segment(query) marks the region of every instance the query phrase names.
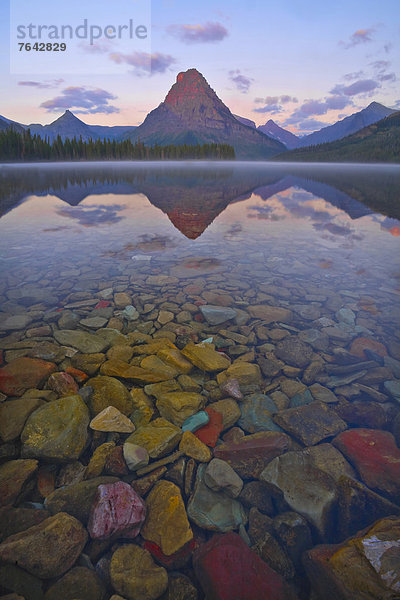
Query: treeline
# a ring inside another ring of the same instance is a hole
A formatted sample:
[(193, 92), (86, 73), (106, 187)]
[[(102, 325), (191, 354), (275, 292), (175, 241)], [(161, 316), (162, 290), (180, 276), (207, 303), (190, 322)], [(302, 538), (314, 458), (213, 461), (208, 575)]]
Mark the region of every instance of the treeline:
[(32, 135), (29, 129), (20, 134), (11, 127), (6, 130), (0, 132), (0, 160), (9, 161), (32, 161), (43, 160), (47, 161), (110, 160), (170, 160), (193, 159), (213, 159), (226, 160), (235, 158), (234, 148), (227, 144), (220, 144), (212, 143), (193, 145), (186, 145), (146, 146), (140, 141), (133, 143), (129, 140), (118, 141), (108, 139), (83, 141), (82, 138), (62, 139), (59, 135), (52, 143), (47, 137), (43, 139), (38, 135)]

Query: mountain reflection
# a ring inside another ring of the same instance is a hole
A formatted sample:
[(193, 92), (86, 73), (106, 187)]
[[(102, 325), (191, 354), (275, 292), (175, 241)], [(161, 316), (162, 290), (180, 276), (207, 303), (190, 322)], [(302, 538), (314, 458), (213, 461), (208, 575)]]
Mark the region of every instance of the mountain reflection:
[[(68, 217), (87, 227), (116, 223), (124, 218), (118, 214), (125, 208), (125, 204), (93, 204), (86, 206), (80, 204), (89, 196), (144, 194), (152, 204), (166, 214), (173, 225), (189, 239), (196, 239), (232, 203), (248, 199), (253, 194), (264, 201), (266, 205), (250, 207), (248, 217), (278, 221), (285, 218), (285, 211), (294, 217), (311, 219), (315, 227), (334, 235), (347, 235), (352, 231), (332, 222), (328, 209), (312, 205), (310, 196), (322, 199), (329, 205), (344, 211), (353, 220), (374, 213), (381, 213), (388, 217), (381, 226), (397, 237), (400, 232), (397, 220), (400, 216), (398, 200), (400, 189), (400, 172), (397, 166), (368, 167), (332, 165), (272, 165), (260, 163), (220, 163), (216, 164), (170, 163), (157, 164), (107, 163), (89, 165), (69, 163), (61, 165), (18, 165), (2, 166), (0, 173), (0, 216), (4, 215), (30, 196), (56, 196), (66, 204), (58, 210), (58, 214)], [(240, 225), (235, 225), (227, 235), (234, 236), (240, 234)], [(284, 193), (291, 188), (293, 193), (285, 198)], [(277, 198), (280, 203), (281, 211), (274, 206)]]

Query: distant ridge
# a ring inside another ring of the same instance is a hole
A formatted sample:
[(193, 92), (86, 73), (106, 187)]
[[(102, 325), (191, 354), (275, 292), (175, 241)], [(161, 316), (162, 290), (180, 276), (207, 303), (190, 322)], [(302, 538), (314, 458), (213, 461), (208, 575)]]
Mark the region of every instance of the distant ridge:
[(306, 136), (302, 137), (299, 141), (298, 147), (303, 147), (325, 143), (337, 140), (353, 134), (367, 126), (379, 121), (384, 118), (392, 114), (396, 111), (376, 102), (372, 102), (366, 108), (343, 119), (330, 126), (325, 127), (320, 130)]
[(276, 160), (285, 161), (324, 162), (387, 162), (400, 163), (400, 110), (375, 123), (366, 127), (359, 131), (342, 139), (327, 143), (314, 146), (296, 149), (278, 156)]

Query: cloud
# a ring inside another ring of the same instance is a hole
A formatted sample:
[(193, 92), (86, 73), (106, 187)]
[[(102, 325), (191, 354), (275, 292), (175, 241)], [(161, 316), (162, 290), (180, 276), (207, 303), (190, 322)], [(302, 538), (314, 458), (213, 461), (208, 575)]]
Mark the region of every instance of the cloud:
[(375, 28), (367, 28), (365, 29), (360, 29), (354, 32), (350, 37), (348, 42), (339, 42), (347, 49), (351, 48), (357, 45), (368, 43), (374, 41), (372, 36), (375, 31)]
[(59, 112), (70, 108), (74, 113), (83, 114), (92, 114), (101, 113), (105, 114), (118, 113), (119, 109), (108, 102), (117, 98), (105, 90), (99, 88), (69, 87), (62, 90), (61, 95), (55, 97), (42, 103), (40, 107), (44, 108), (49, 112)]
[(229, 71), (229, 79), (235, 84), (237, 89), (242, 93), (247, 93), (251, 85), (254, 80), (240, 73), (239, 69)]
[(255, 98), (254, 102), (257, 103), (264, 104), (264, 106), (259, 108), (254, 108), (252, 112), (263, 113), (267, 113), (276, 114), (283, 111), (281, 104), (293, 103), (297, 103), (298, 101), (297, 97), (292, 97), (288, 95), (283, 95), (279, 96), (275, 96), (259, 97)]
[(282, 128), (290, 127), (294, 126), (296, 129), (295, 134), (306, 135), (322, 128), (330, 125), (331, 123), (321, 121), (317, 119), (311, 118), (300, 119), (298, 116), (291, 115), (281, 123), (279, 123)]
[(64, 82), (64, 80), (62, 79), (56, 79), (54, 80), (50, 80), (42, 82), (30, 81), (20, 81), (19, 80), (18, 85), (22, 86), (31, 87), (35, 87), (38, 89), (44, 89), (55, 88), (59, 86), (60, 84)]
[(285, 104), (290, 102), (297, 103), (298, 101), (297, 97), (292, 97), (288, 95), (283, 95), (279, 96), (268, 96), (264, 98), (257, 97), (254, 101), (256, 103), (261, 103), (267, 105), (276, 104), (280, 102), (280, 103)]
[(305, 134), (310, 133), (328, 126), (332, 123), (329, 123), (310, 118), (311, 119), (306, 119), (297, 123), (297, 128), (298, 132)]
[(357, 80), (361, 78), (365, 77), (365, 75), (363, 71), (361, 69), (360, 71), (351, 73), (349, 73), (343, 76), (343, 79), (347, 81), (352, 81)]
[(390, 61), (382, 60), (378, 60), (371, 63), (370, 64), (373, 68), (374, 69), (380, 72), (383, 71), (385, 71), (390, 65), (391, 64)]
[(169, 55), (158, 53), (135, 52), (131, 54), (125, 54), (118, 52), (109, 54), (109, 58), (114, 62), (118, 64), (126, 63), (127, 64), (134, 67), (138, 72), (146, 72), (152, 75), (158, 73), (163, 73), (173, 64), (177, 62), (175, 58)]
[(353, 103), (350, 99), (344, 96), (335, 94), (324, 99), (311, 99), (307, 100), (297, 109), (292, 114), (292, 118), (299, 120), (306, 119), (312, 116), (317, 115), (317, 116), (326, 114), (329, 110), (341, 110)]
[(278, 114), (279, 113), (283, 110), (281, 106), (276, 104), (270, 104), (272, 105), (267, 105), (263, 107), (253, 109), (253, 112), (262, 113)]
[(217, 22), (208, 22), (204, 24), (185, 24), (181, 25), (175, 24), (171, 25), (166, 28), (167, 32), (181, 41), (188, 44), (195, 43), (211, 43), (221, 41), (228, 35), (227, 29), (221, 24)]
[(392, 73), (382, 73), (377, 75), (377, 79), (381, 82), (393, 82), (397, 81), (397, 78), (394, 72), (390, 72)]
[(355, 82), (347, 86), (340, 84), (336, 85), (330, 92), (332, 94), (336, 94), (348, 96), (354, 96), (360, 94), (370, 94), (376, 89), (380, 87), (380, 83), (372, 79), (362, 79)]
[(108, 225), (117, 223), (125, 218), (117, 214), (125, 208), (125, 205), (112, 204), (114, 205), (98, 205), (69, 207), (62, 207), (57, 210), (57, 213), (62, 216), (76, 220), (81, 225), (85, 227), (90, 227), (107, 224)]

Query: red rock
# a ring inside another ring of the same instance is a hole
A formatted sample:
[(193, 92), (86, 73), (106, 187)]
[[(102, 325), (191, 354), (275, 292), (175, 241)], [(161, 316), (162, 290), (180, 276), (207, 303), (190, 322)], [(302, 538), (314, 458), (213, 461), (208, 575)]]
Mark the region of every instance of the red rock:
[(366, 349), (372, 350), (374, 352), (383, 357), (387, 355), (387, 351), (384, 345), (374, 340), (369, 339), (364, 337), (359, 337), (353, 341), (351, 345), (349, 350), (351, 354), (363, 359), (368, 360), (368, 358), (364, 351)]
[(216, 447), (214, 451), (214, 457), (222, 459), (229, 463), (234, 470), (238, 473), (240, 477), (247, 479), (252, 478), (258, 478), (265, 466), (274, 458), (284, 453), (290, 449), (291, 443), (289, 436), (281, 432), (267, 431), (245, 436), (233, 441), (223, 443)]
[(95, 306), (94, 308), (97, 309), (101, 308), (105, 308), (111, 305), (111, 302), (106, 300), (100, 300)]
[(208, 424), (204, 426), (197, 430), (194, 434), (197, 438), (205, 444), (211, 447), (215, 447), (219, 436), (223, 429), (223, 418), (222, 414), (209, 407), (204, 410), (208, 413), (210, 419)]
[(73, 377), (77, 383), (82, 384), (86, 381), (89, 377), (86, 373), (80, 370), (70, 366), (66, 368), (66, 373), (67, 373)]
[(192, 539), (176, 553), (169, 555), (164, 554), (161, 549), (156, 543), (149, 541), (144, 541), (143, 547), (151, 553), (158, 563), (167, 568), (175, 570), (180, 569), (187, 565), (187, 564), (191, 558), (193, 552), (197, 547), (198, 545), (194, 539)]
[(27, 357), (22, 357), (14, 360), (0, 369), (0, 391), (9, 396), (21, 396), (27, 389), (40, 387), (56, 369), (56, 365), (54, 363)]
[(393, 435), (386, 431), (360, 428), (344, 431), (333, 440), (333, 444), (339, 449), (358, 471), (361, 478), (367, 486), (397, 502), (400, 500), (400, 450), (397, 446)]
[(123, 456), (123, 446), (116, 446), (108, 455), (105, 462), (104, 470), (105, 474), (114, 476), (121, 477), (129, 473), (126, 463)]
[(194, 553), (193, 562), (196, 575), (201, 584), (206, 597), (213, 600), (294, 600), (296, 596), (285, 580), (247, 546), (240, 536), (235, 533), (231, 532), (223, 535), (216, 535)]
[(146, 505), (142, 499), (128, 483), (118, 481), (114, 483), (99, 485), (95, 498), (90, 511), (88, 526), (88, 531), (93, 539), (105, 540), (111, 537), (135, 538), (138, 534), (145, 519), (146, 513)]
[(73, 377), (69, 374), (65, 372), (56, 372), (49, 377), (47, 384), (50, 389), (57, 393), (59, 397), (67, 396), (78, 392), (79, 388), (76, 382)]
[(195, 321), (200, 322), (204, 322), (205, 319), (204, 318), (202, 314), (201, 313), (197, 313), (196, 315), (195, 313), (194, 319)]

